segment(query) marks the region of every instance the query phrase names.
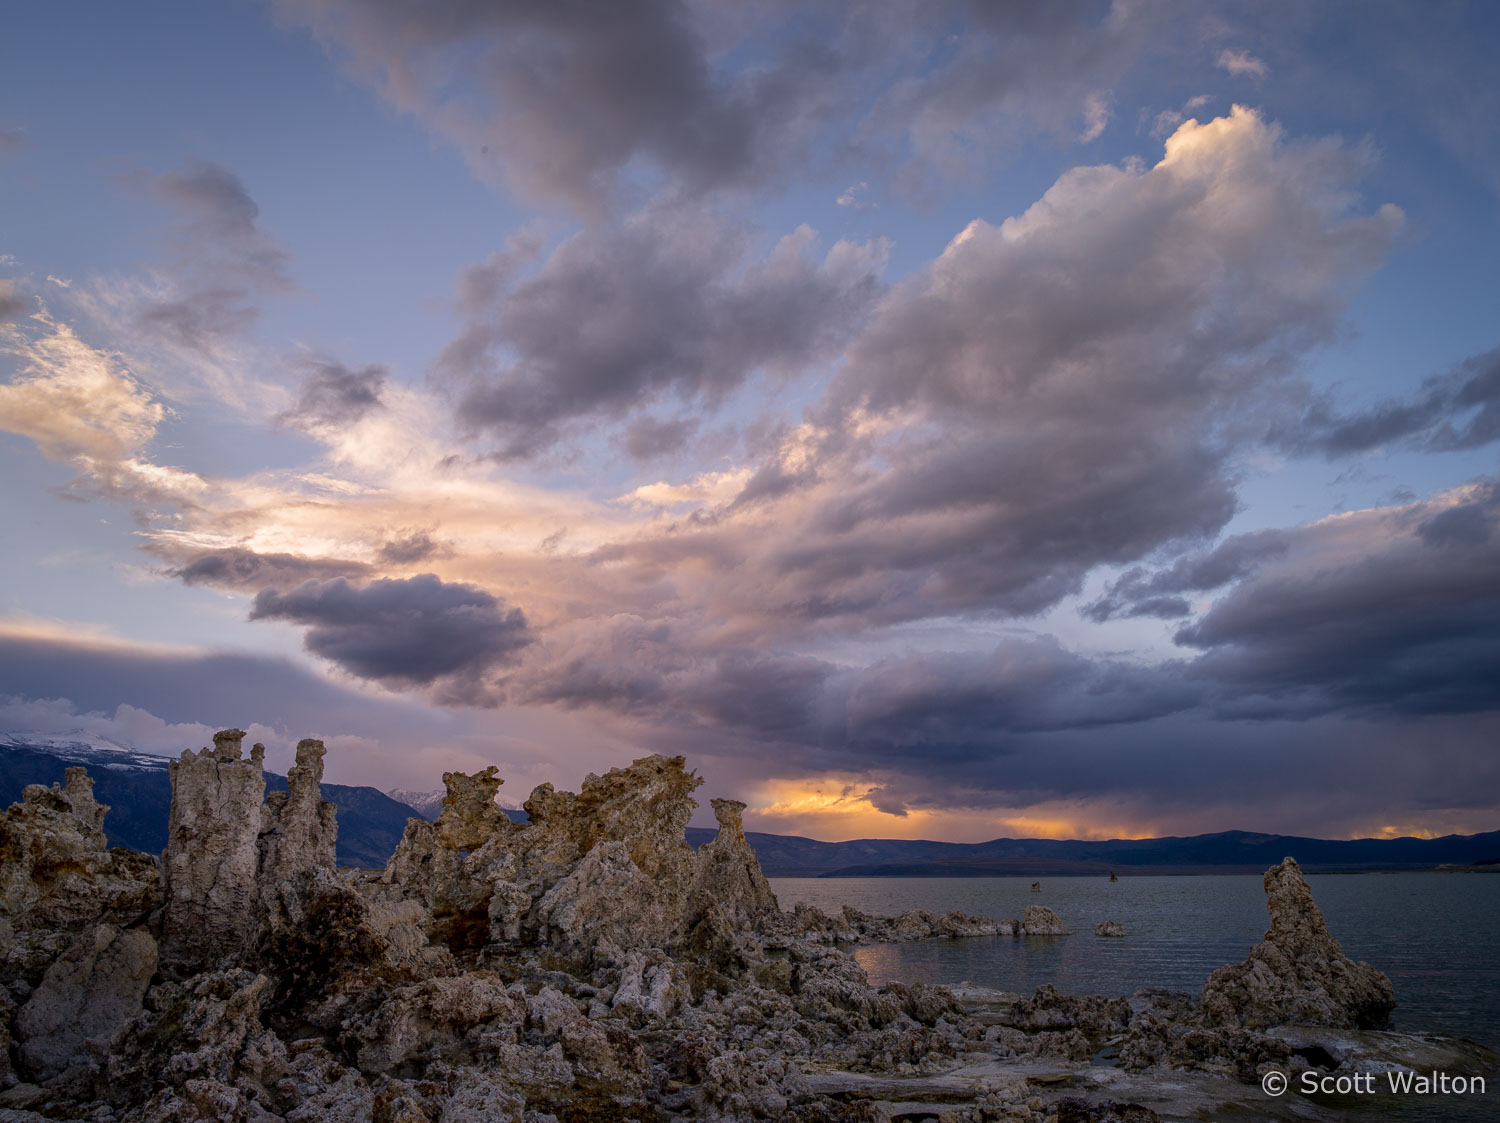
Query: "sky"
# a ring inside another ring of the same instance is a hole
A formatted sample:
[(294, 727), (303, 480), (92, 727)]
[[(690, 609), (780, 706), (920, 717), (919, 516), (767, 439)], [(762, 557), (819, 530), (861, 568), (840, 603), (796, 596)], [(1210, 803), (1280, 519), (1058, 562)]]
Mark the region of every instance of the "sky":
[(686, 755), (713, 794), (745, 799), (749, 829), (825, 838), (1135, 837), (1238, 829), (1347, 838), (1500, 829), (1500, 93), (1500, 8), (1488, 3), (912, 2), (854, 3), (310, 0), (17, 2), (0, 46), (0, 729), (91, 733), (172, 755), (231, 725), (249, 730), (283, 772), (298, 737), (324, 737), (330, 781), (430, 791), (446, 770), (499, 766), (508, 803), (652, 752)]

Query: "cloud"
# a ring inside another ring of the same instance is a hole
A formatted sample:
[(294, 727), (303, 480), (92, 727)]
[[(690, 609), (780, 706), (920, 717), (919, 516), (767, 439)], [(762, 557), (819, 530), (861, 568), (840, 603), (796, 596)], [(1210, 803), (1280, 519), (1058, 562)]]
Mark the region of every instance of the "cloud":
[(869, 190), (868, 181), (860, 181), (847, 187), (835, 200), (838, 207), (851, 208), (857, 211), (862, 211), (874, 205), (866, 201), (863, 197)]
[(1233, 536), (1211, 549), (1178, 557), (1169, 568), (1153, 573), (1142, 567), (1134, 567), (1112, 583), (1106, 594), (1084, 608), (1084, 615), (1097, 623), (1114, 618), (1147, 616), (1165, 618), (1183, 617), (1191, 614), (1191, 605), (1181, 594), (1215, 589), (1248, 575), (1264, 562), (1285, 554), (1288, 549), (1288, 533), (1278, 529), (1257, 531)]
[(1217, 66), (1233, 76), (1244, 76), (1263, 77), (1269, 72), (1265, 63), (1244, 50), (1223, 49), (1217, 57)]
[(1235, 462), (1302, 393), (1297, 359), (1335, 333), (1349, 292), (1380, 261), (1402, 223), (1395, 207), (1362, 214), (1349, 206), (1362, 158), (1332, 143), (1286, 144), (1276, 128), (1247, 109), (1180, 127), (1156, 167), (1081, 167), (1066, 174), (1027, 212), (997, 225), (976, 219), (931, 266), (898, 284), (881, 300), (848, 348), (831, 388), (803, 425), (782, 432), (734, 501), (610, 548), (598, 556), (642, 583), (669, 580), (676, 593), (736, 630), (786, 637), (950, 615), (1037, 613), (1076, 591), (1094, 566), (1130, 564), (1163, 548), (1209, 540), (1235, 513)]
[(1392, 399), (1352, 414), (1340, 414), (1327, 397), (1319, 399), (1299, 420), (1273, 428), (1271, 442), (1296, 453), (1319, 453), (1331, 457), (1351, 455), (1390, 445), (1413, 447), (1430, 453), (1475, 449), (1500, 440), (1500, 347), (1465, 359), (1448, 372), (1426, 379), (1418, 392), (1403, 399)]
[(581, 3), (455, 2), (425, 6), (331, 0), (279, 0), (281, 15), (308, 29), (351, 71), (455, 145), (480, 177), (501, 180), (525, 198), (597, 218), (632, 187), (659, 186), (674, 198), (782, 185), (792, 169), (830, 161), (862, 163), (885, 170), (897, 162), (912, 185), (970, 171), (992, 151), (998, 130), (1073, 132), (1092, 94), (1121, 76), (1160, 18), (1153, 6), (1121, 3), (975, 4), (961, 0), (906, 9), (768, 5), (736, 10), (717, 3), (653, 0), (623, 9)]
[(797, 90), (819, 74), (789, 64), (736, 80), (713, 70), (687, 7), (654, 0), (621, 8), (613, 5), (462, 2), (430, 7), (389, 3), (357, 4), (331, 0), (280, 0), (283, 14), (308, 27), (397, 106), (424, 118), (456, 144), (481, 174), (498, 174), (522, 195), (592, 212), (611, 199), (616, 177), (633, 161), (644, 160), (692, 183), (711, 186), (748, 177), (770, 155), (787, 123), (795, 126)]
[(355, 371), (329, 358), (313, 358), (306, 362), (307, 371), (297, 405), (277, 416), (276, 421), (281, 425), (310, 432), (347, 427), (361, 420), (372, 411), (382, 408), (381, 394), (389, 376), (384, 366), (375, 363)]
[(428, 531), (412, 530), (397, 535), (388, 539), (379, 546), (377, 554), (380, 561), (395, 565), (410, 565), (427, 559), (438, 553), (441, 548)]
[[(855, 135), (878, 151), (881, 138), (895, 138), (904, 157), (896, 181), (921, 198), (944, 180), (971, 181), (1007, 147), (1001, 142), (1042, 131), (1075, 140), (1079, 116), (1085, 119), (1083, 143), (1098, 137), (1092, 130), (1107, 110), (1100, 91), (1114, 86), (1150, 40), (1163, 12), (1151, 5), (1119, 3), (1101, 4), (1063, 2), (1047, 4), (964, 4), (953, 6), (941, 22), (926, 8), (913, 9), (913, 24), (886, 23), (891, 35), (912, 46), (909, 64), (888, 75), (868, 117), (860, 123)], [(936, 32), (951, 30), (951, 38), (938, 42)]]
[(0, 160), (18, 155), (25, 150), (29, 143), (25, 129), (0, 129)]
[(312, 580), (324, 580), (336, 577), (359, 577), (368, 574), (369, 567), (363, 563), (335, 559), (313, 558), (290, 554), (264, 554), (241, 548), (220, 548), (199, 553), (167, 572), (188, 585), (206, 585), (234, 589), (264, 589), (268, 587), (285, 588)]
[[(316, 736), (325, 731), (372, 737), (438, 738), (448, 719), (398, 699), (376, 696), (332, 683), (289, 660), (199, 647), (158, 645), (83, 635), (76, 625), (39, 626), (0, 619), (0, 678), (7, 694), (41, 705), (65, 692), (64, 710), (117, 715), (122, 705), (158, 716), (168, 724), (217, 728), (258, 721), (291, 737)], [(28, 719), (11, 710), (8, 728), (57, 728), (59, 721), (45, 722), (35, 713)], [(147, 748), (165, 750), (189, 745), (151, 740)]]
[(0, 349), (18, 359), (18, 374), (0, 388), (0, 427), (32, 439), (45, 456), (101, 471), (134, 457), (152, 440), (167, 411), (116, 355), (97, 350), (84, 343), (68, 325), (41, 313), (34, 331), (13, 331), (0, 337)]
[(10, 322), (19, 321), (29, 314), (33, 308), (32, 302), (18, 291), (17, 287), (13, 281), (0, 279), (0, 325)]
[(683, 448), (698, 430), (701, 423), (694, 418), (660, 419), (642, 415), (631, 421), (625, 430), (625, 446), (627, 453), (632, 459), (644, 461), (671, 454)]
[(765, 259), (751, 261), (743, 232), (708, 212), (652, 208), (615, 227), (584, 230), (559, 246), (538, 273), (512, 286), (449, 347), (439, 364), (448, 378), (469, 385), (458, 406), (463, 423), (498, 437), (502, 458), (528, 457), (561, 438), (569, 423), (583, 418), (620, 417), (667, 394), (711, 408), (758, 369), (791, 373), (836, 354), (880, 290), (885, 245), (838, 242), (819, 261), (814, 252), (816, 234), (805, 225), (780, 240)]
[(446, 583), (431, 573), (404, 579), (379, 579), (359, 588), (341, 577), (326, 581), (310, 580), (285, 593), (265, 588), (255, 597), (250, 619), (286, 620), (309, 628), (303, 641), (306, 649), (358, 676), (396, 686), (429, 685), (446, 676), (476, 677), (508, 660), (532, 640), (522, 611), (507, 608), (502, 600), (473, 585)]
[(1500, 482), (1483, 479), (1428, 500), (1397, 507), (1352, 512), (1283, 532), (1285, 552), (1263, 561), (1200, 617), (1177, 631), (1177, 642), (1203, 652), (1192, 664), (1193, 674), (1231, 689), (1221, 708), (1248, 716), (1303, 716), (1328, 712), (1406, 715), (1500, 710), (1500, 684), (1491, 671), (1500, 663)]
[(1113, 115), (1113, 111), (1109, 95), (1102, 91), (1089, 94), (1084, 103), (1084, 128), (1078, 139), (1080, 143), (1089, 143), (1101, 136), (1107, 127)]
[(259, 209), (236, 174), (220, 165), (198, 159), (148, 180), (149, 189), (174, 215), (166, 236), (169, 255), (159, 291), (141, 302), (135, 313), (137, 325), (172, 346), (200, 355), (213, 355), (230, 339), (250, 330), (260, 313), (253, 300), (292, 288), (287, 272), (288, 256), (258, 224)]

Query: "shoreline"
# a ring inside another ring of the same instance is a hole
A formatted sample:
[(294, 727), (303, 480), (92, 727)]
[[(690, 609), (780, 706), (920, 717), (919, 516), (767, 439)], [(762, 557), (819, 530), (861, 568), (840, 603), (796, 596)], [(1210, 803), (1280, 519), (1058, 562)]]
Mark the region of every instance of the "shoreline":
[(0, 821), (8, 860), (0, 898), (1, 1117), (8, 1123), (72, 1117), (126, 1123), (232, 1119), (244, 1123), (340, 1118), (435, 1123), (466, 1119), (545, 1123), (563, 1120), (849, 1123), (935, 1118), (955, 1123), (1140, 1123), (1200, 1119), (1230, 1110), (1262, 1119), (1340, 1118), (1297, 1099), (1267, 1099), (1264, 1079), (1392, 1066), (1470, 1076), (1500, 1071), (1500, 1055), (1459, 1039), (1381, 1030), (1396, 1000), (1388, 977), (1343, 955), (1292, 858), (1262, 875), (1272, 928), (1246, 959), (1211, 971), (1198, 994), (1147, 989), (1122, 997), (893, 982), (877, 987), (841, 942), (913, 942), (934, 937), (1071, 938), (1051, 907), (1030, 903), (1016, 920), (910, 910), (894, 917), (780, 906), (743, 831), (741, 802), (713, 799), (718, 835), (695, 851), (684, 838), (699, 781), (680, 757), (651, 756), (585, 781), (579, 793), (534, 789), (521, 825), (496, 807), (497, 770), (445, 775), (448, 793), (437, 822), (413, 818), (383, 871), (338, 870), (336, 809), (319, 798), (323, 744), (301, 741), (286, 792), (266, 793), (259, 745), (244, 759), (239, 730), (221, 731), (210, 748), (174, 761), (170, 839), (160, 858), (105, 846), (103, 807), (84, 768), (69, 768), (65, 786), (30, 786)]

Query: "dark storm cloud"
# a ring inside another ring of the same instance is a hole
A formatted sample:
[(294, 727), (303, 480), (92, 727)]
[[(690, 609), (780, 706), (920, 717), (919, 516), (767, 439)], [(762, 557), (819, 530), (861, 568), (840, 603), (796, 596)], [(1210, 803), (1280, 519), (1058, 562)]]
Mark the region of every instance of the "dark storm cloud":
[(307, 361), (307, 371), (297, 406), (277, 416), (277, 423), (292, 428), (313, 431), (329, 427), (342, 428), (354, 424), (370, 413), (383, 407), (381, 395), (389, 376), (384, 365), (374, 364), (355, 370), (330, 359), (320, 358)]
[(249, 618), (286, 620), (309, 628), (303, 641), (306, 649), (361, 677), (401, 686), (428, 685), (445, 676), (474, 677), (511, 658), (532, 639), (523, 613), (476, 586), (441, 581), (436, 575), (425, 574), (405, 579), (379, 579), (360, 588), (341, 578), (308, 581), (285, 593), (266, 588), (256, 595)]
[(512, 682), (518, 696), (528, 702), (607, 710), (675, 735), (697, 734), (731, 752), (747, 739), (762, 745), (764, 754), (800, 768), (926, 768), (1001, 752), (1019, 734), (1140, 722), (1193, 707), (1202, 696), (1202, 686), (1184, 683), (1174, 668), (1148, 668), (1067, 653), (1051, 638), (1010, 638), (988, 651), (910, 654), (859, 668), (801, 654), (769, 652), (731, 644), (703, 645), (689, 625), (621, 616), (568, 627), (547, 636)]
[(311, 580), (324, 580), (336, 577), (360, 577), (368, 572), (369, 567), (363, 563), (345, 560), (318, 559), (283, 553), (267, 554), (241, 548), (225, 548), (198, 553), (168, 572), (190, 586), (201, 584), (234, 589), (263, 589), (271, 587), (287, 588)]
[(1181, 594), (1215, 589), (1247, 575), (1264, 561), (1286, 554), (1288, 533), (1280, 530), (1264, 530), (1233, 536), (1212, 549), (1179, 557), (1168, 569), (1153, 572), (1143, 567), (1134, 567), (1112, 583), (1106, 594), (1084, 609), (1085, 616), (1099, 623), (1113, 618), (1147, 616), (1163, 618), (1185, 617), (1192, 612), (1189, 603)]
[(1405, 399), (1392, 399), (1355, 414), (1339, 414), (1327, 400), (1319, 402), (1295, 427), (1272, 432), (1272, 441), (1298, 453), (1316, 452), (1332, 457), (1356, 454), (1389, 445), (1413, 447), (1430, 453), (1475, 449), (1500, 440), (1500, 348), (1466, 358), (1451, 371), (1426, 379), (1418, 392)]
[(1193, 675), (1228, 688), (1220, 708), (1231, 714), (1285, 716), (1325, 712), (1418, 714), (1500, 710), (1500, 528), (1500, 484), (1487, 479), (1431, 501), (1332, 518), (1286, 533), (1286, 558), (1266, 564), (1219, 599), (1205, 615), (1177, 632), (1177, 642), (1204, 651), (1192, 665)]
[(153, 194), (173, 212), (175, 221), (166, 234), (170, 254), (166, 272), (172, 285), (170, 294), (147, 301), (136, 317), (141, 325), (178, 346), (211, 354), (226, 338), (248, 330), (260, 315), (253, 298), (289, 289), (286, 255), (258, 225), (259, 209), (237, 176), (220, 165), (195, 159), (180, 169), (164, 173), (149, 181)]
[(1093, 659), (1068, 652), (1050, 637), (1008, 639), (989, 652), (922, 654), (884, 661), (862, 672), (853, 683), (846, 710), (850, 741), (863, 748), (884, 744), (896, 749), (925, 745), (993, 747), (1015, 734), (1134, 723), (1189, 709), (1199, 700), (1200, 688), (1182, 682), (1174, 667), (1142, 667), (1106, 659)]
[(589, 229), (562, 243), (539, 272), (510, 288), (447, 349), (439, 364), (448, 377), (471, 384), (459, 406), (464, 423), (498, 436), (503, 457), (527, 456), (555, 441), (570, 421), (591, 416), (617, 417), (666, 393), (711, 406), (759, 368), (791, 372), (838, 351), (878, 293), (883, 248), (837, 243), (820, 262), (811, 254), (815, 234), (805, 226), (780, 241), (765, 260), (750, 261), (743, 232), (708, 212), (654, 208), (616, 227)]

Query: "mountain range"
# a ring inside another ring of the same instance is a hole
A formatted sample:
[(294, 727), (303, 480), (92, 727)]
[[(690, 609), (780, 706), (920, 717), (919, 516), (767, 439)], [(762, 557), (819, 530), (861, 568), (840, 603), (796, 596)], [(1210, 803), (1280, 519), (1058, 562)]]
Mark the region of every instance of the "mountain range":
[[(800, 877), (903, 876), (907, 877), (1066, 876), (1261, 872), (1291, 854), (1309, 872), (1485, 867), (1500, 870), (1500, 831), (1429, 839), (1415, 838), (1332, 840), (1236, 831), (1194, 836), (1098, 841), (1002, 838), (980, 843), (868, 839), (829, 843), (803, 837), (747, 832), (767, 876)], [(110, 844), (158, 854), (165, 846), (171, 794), (166, 759), (78, 730), (67, 734), (0, 734), (0, 809), (18, 800), (26, 784), (61, 782), (68, 764), (85, 764), (95, 779), (95, 798), (112, 807), (104, 822)], [(369, 868), (383, 866), (399, 840), (409, 817), (436, 818), (443, 793), (399, 790), (388, 794), (371, 787), (322, 784), (323, 799), (338, 805), (338, 859), (341, 864)], [(715, 829), (689, 827), (686, 840), (695, 848), (715, 837)], [(285, 790), (286, 777), (266, 772), (267, 790)], [(525, 821), (525, 811), (505, 809), (514, 820)]]

